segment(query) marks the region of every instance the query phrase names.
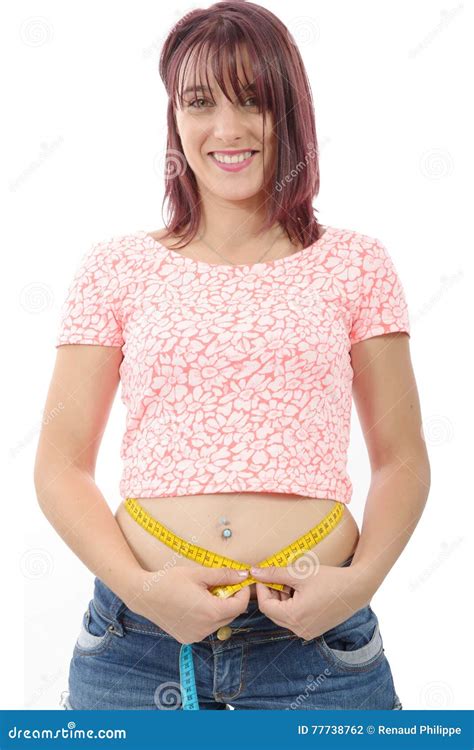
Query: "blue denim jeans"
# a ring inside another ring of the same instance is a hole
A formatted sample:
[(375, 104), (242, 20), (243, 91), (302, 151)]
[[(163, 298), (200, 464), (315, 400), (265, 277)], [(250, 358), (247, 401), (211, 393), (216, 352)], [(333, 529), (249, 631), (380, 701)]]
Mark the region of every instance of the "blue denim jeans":
[[(322, 635), (306, 640), (279, 626), (259, 611), (257, 599), (251, 599), (246, 611), (229, 623), (233, 633), (226, 641), (219, 640), (214, 633), (192, 646), (199, 709), (286, 709), (291, 710), (374, 709), (401, 710), (402, 706), (396, 693), (390, 666), (385, 654), (377, 617), (370, 605), (363, 607), (342, 623)], [(96, 576), (93, 598), (88, 604), (70, 662), (68, 690), (62, 691), (61, 704), (66, 710), (182, 710), (179, 667), (180, 642), (146, 618), (131, 610)], [(352, 556), (343, 564), (349, 566)]]

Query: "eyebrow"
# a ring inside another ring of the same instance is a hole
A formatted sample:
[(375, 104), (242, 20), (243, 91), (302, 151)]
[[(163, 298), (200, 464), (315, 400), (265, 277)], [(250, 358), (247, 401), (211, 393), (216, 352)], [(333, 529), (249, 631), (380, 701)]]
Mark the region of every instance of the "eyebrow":
[[(200, 85), (194, 87), (188, 87), (183, 91), (183, 95), (190, 93), (194, 93), (197, 91), (207, 91), (213, 94), (213, 89), (211, 89), (206, 86)], [(253, 91), (257, 90), (254, 84), (247, 84), (241, 88), (241, 91), (253, 90)]]

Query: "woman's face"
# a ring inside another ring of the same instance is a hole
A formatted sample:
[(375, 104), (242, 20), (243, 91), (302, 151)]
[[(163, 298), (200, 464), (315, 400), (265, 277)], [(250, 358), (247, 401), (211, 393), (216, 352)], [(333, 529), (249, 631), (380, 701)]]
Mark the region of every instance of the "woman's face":
[[(226, 78), (226, 86), (232, 97), (232, 101), (228, 100), (209, 70), (209, 81), (213, 95), (212, 99), (207, 89), (192, 90), (195, 71), (189, 71), (189, 65), (183, 88), (183, 107), (176, 106), (176, 123), (187, 162), (194, 173), (201, 193), (207, 191), (226, 200), (242, 200), (258, 196), (267, 180), (275, 159), (276, 149), (276, 139), (273, 131), (274, 119), (272, 113), (258, 113), (257, 102), (252, 89), (242, 91), (243, 101), (242, 105), (233, 93), (228, 74)], [(219, 166), (210, 152), (243, 150), (258, 151), (250, 160), (249, 165), (238, 171), (226, 171)], [(246, 79), (242, 68), (238, 69), (239, 81), (253, 80), (248, 70)], [(263, 160), (263, 125), (265, 117), (265, 164)], [(197, 77), (197, 82), (206, 84), (206, 76)], [(262, 204), (265, 198), (262, 192)]]

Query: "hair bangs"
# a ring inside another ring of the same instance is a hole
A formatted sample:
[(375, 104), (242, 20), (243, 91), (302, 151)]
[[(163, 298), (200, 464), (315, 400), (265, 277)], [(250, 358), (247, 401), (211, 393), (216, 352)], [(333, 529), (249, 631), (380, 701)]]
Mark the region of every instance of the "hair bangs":
[[(227, 34), (223, 40), (217, 27), (214, 37), (198, 40), (183, 62), (182, 71), (178, 69), (176, 78), (181, 77), (180, 85), (176, 80), (175, 102), (182, 108), (185, 103), (185, 93), (197, 97), (204, 92), (215, 105), (214, 89), (209, 78), (210, 74), (229, 101), (237, 99), (242, 105), (250, 95), (255, 96), (258, 112), (273, 110), (271, 104), (273, 100), (271, 93), (274, 87), (274, 82), (270, 80), (271, 69), (262, 67), (257, 55), (253, 53), (253, 46), (235, 36), (229, 41)], [(187, 80), (187, 71), (191, 68), (193, 81)], [(248, 64), (244, 58), (242, 51), (248, 56)]]

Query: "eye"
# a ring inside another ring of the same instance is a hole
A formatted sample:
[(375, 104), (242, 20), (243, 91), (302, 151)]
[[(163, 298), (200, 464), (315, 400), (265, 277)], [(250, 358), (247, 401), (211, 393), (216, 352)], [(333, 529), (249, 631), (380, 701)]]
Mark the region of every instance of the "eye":
[[(201, 109), (204, 107), (199, 106), (199, 102), (208, 102), (212, 104), (209, 100), (201, 97), (191, 101), (187, 103), (187, 108)], [(249, 101), (251, 102), (255, 102), (249, 106), (257, 106), (257, 100), (256, 96), (252, 96), (247, 98), (244, 102), (245, 106)]]
[(187, 106), (191, 108), (200, 109), (202, 108), (200, 107), (194, 107), (194, 105), (198, 102), (206, 102), (207, 100), (203, 98), (199, 98), (187, 103)]

